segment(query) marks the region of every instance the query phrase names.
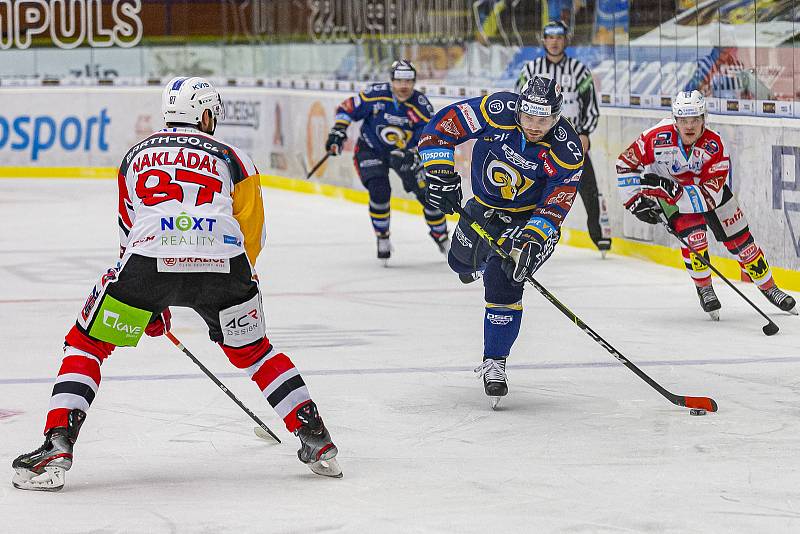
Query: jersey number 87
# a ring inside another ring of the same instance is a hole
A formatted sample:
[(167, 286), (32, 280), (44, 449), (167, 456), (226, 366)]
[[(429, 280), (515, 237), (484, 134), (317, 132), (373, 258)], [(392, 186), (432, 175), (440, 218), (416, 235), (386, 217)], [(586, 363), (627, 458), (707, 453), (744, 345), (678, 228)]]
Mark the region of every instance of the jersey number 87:
[[(178, 182), (191, 183), (199, 186), (196, 199), (195, 206), (213, 203), (215, 193), (222, 193), (222, 182), (215, 178), (186, 169), (176, 169), (174, 181), (168, 172), (158, 169), (150, 169), (138, 175), (135, 188), (137, 196), (141, 199), (145, 206), (153, 206), (171, 200), (184, 201), (184, 188)], [(156, 180), (153, 185), (151, 178)]]

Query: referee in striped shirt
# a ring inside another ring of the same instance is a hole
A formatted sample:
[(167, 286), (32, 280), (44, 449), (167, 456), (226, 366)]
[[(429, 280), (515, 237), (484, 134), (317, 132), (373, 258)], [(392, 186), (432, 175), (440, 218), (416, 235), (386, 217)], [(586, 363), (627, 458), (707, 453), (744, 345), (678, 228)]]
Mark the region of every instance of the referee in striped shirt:
[(531, 77), (540, 74), (545, 74), (560, 83), (563, 92), (564, 102), (561, 114), (571, 121), (582, 142), (585, 157), (584, 168), (579, 191), (587, 213), (587, 226), (590, 237), (600, 251), (604, 253), (611, 247), (611, 237), (604, 237), (600, 222), (600, 205), (596, 178), (592, 163), (588, 153), (590, 146), (589, 135), (596, 129), (599, 113), (593, 79), (590, 70), (578, 60), (565, 55), (568, 33), (568, 27), (562, 21), (552, 21), (543, 28), (544, 56), (528, 62), (523, 67), (515, 88), (519, 93)]

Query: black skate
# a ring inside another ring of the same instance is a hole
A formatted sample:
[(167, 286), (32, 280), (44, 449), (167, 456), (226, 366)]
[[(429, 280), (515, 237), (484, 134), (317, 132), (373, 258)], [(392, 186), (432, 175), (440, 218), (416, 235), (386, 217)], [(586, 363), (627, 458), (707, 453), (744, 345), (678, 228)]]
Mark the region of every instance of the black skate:
[(13, 486), (18, 489), (40, 491), (58, 491), (63, 488), (65, 481), (65, 472), (71, 468), (73, 460), (73, 448), (80, 426), (85, 418), (85, 412), (76, 409), (69, 412), (69, 427), (57, 427), (50, 430), (47, 434), (44, 444), (34, 451), (17, 457), (12, 463), (15, 473), (12, 479)]
[(703, 310), (709, 314), (712, 320), (717, 321), (719, 320), (719, 311), (721, 307), (721, 304), (716, 295), (712, 286), (709, 285), (704, 287), (696, 287), (697, 293)]
[(606, 256), (611, 247), (611, 239), (601, 238), (595, 243), (597, 248), (600, 252), (603, 259), (605, 259)]
[(446, 256), (449, 252), (450, 248), (450, 240), (449, 236), (447, 232), (441, 233), (430, 231), (429, 234), (437, 246), (439, 250), (442, 254)]
[(391, 256), (392, 246), (389, 237), (389, 233), (385, 234), (379, 234), (377, 237), (377, 259), (384, 261), (384, 266), (388, 266), (388, 261)]
[(301, 441), (301, 447), (297, 453), (299, 460), (308, 465), (312, 472), (324, 476), (339, 478), (343, 476), (342, 471), (335, 457), (338, 453), (337, 447), (333, 444), (330, 435), (318, 413), (317, 408), (313, 401), (310, 401), (298, 409), (297, 416), (302, 425), (295, 433)]
[(483, 378), (485, 392), (490, 401), (490, 405), (493, 410), (497, 408), (501, 398), (508, 394), (507, 378), (505, 370), (506, 359), (496, 359), (486, 358), (481, 365), (474, 370)]
[(794, 315), (798, 315), (798, 311), (796, 308), (796, 302), (794, 298), (781, 290), (776, 286), (762, 292), (762, 294), (774, 305), (783, 311), (789, 312)]

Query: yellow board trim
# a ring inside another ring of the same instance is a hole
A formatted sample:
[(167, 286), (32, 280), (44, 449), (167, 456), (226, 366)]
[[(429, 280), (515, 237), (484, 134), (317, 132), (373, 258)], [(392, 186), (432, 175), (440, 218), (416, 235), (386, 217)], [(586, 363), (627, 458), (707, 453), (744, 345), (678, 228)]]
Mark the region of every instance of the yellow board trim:
[[(0, 179), (116, 179), (117, 168), (111, 167), (90, 168), (86, 167), (0, 167)], [(317, 194), (333, 198), (343, 199), (362, 204), (368, 204), (368, 195), (366, 191), (356, 191), (343, 186), (338, 186), (311, 181), (273, 175), (260, 175), (261, 186), (310, 194)], [(611, 253), (641, 259), (678, 269), (685, 270), (683, 259), (679, 249), (617, 237), (614, 236)], [(800, 271), (771, 266), (775, 281), (781, 288), (792, 291), (800, 291)], [(560, 243), (579, 248), (596, 249), (587, 232), (563, 227)], [(732, 280), (739, 280), (741, 271), (739, 263), (730, 258), (711, 256), (714, 265), (727, 277)], [(390, 205), (393, 210), (419, 215), (423, 214), (422, 205), (416, 200), (401, 198), (392, 198)], [(448, 220), (455, 221), (457, 217), (447, 215)]]

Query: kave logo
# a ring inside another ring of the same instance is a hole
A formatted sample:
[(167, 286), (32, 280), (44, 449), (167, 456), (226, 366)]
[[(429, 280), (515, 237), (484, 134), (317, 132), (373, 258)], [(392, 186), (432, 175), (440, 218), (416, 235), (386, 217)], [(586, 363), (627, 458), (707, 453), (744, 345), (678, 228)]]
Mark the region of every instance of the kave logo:
[(103, 319), (103, 324), (106, 326), (124, 334), (131, 336), (140, 336), (143, 331), (142, 327), (131, 325), (120, 321), (120, 317), (119, 314), (108, 310), (104, 310)]

